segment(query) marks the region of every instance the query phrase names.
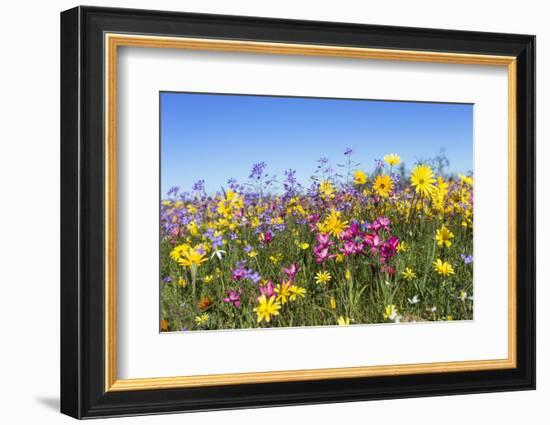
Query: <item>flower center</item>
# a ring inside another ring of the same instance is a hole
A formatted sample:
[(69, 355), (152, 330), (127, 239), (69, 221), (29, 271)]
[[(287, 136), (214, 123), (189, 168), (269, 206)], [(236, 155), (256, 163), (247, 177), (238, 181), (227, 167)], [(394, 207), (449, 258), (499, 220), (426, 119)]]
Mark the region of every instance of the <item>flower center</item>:
[(422, 184), (424, 184), (424, 179), (420, 179), (419, 183)]
[(381, 184), (380, 187), (382, 189), (386, 188), (385, 187), (385, 184)]

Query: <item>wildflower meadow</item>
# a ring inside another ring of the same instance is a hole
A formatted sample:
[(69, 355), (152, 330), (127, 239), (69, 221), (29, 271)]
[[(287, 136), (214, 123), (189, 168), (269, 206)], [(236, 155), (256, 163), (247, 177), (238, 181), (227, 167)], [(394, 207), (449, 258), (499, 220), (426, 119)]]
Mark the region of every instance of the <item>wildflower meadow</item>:
[(332, 164), (324, 157), (315, 164), (315, 172), (305, 181), (299, 181), (295, 170), (289, 169), (281, 176), (273, 176), (266, 162), (253, 163), (247, 180), (241, 182), (231, 179), (215, 192), (207, 191), (206, 181), (200, 180), (184, 190), (178, 187), (171, 188), (161, 201), (160, 232), (160, 331), (188, 331), (280, 327), (352, 325), (380, 323), (468, 320), (473, 319), (473, 175), (466, 169), (463, 174), (446, 172), (433, 161), (417, 161), (408, 168), (398, 154), (389, 153), (379, 160), (369, 159), (370, 169), (355, 159), (353, 149), (342, 150), (340, 163)]

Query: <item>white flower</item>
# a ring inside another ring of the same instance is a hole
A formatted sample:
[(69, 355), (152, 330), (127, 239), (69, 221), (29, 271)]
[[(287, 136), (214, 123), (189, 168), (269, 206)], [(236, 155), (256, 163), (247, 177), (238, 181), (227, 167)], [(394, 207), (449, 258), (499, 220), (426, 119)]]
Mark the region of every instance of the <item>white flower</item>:
[(213, 259), (215, 255), (217, 258), (221, 260), (222, 258), (222, 254), (225, 255), (226, 253), (226, 251), (222, 250), (217, 250), (213, 252), (210, 258)]
[(409, 303), (414, 305), (415, 304), (419, 303), (420, 301), (419, 297), (417, 296), (419, 295), (413, 295), (415, 296), (411, 299), (412, 298), (407, 298)]
[(466, 299), (473, 300), (473, 296), (468, 296), (468, 295), (466, 291), (460, 291), (460, 295), (457, 297), (463, 302), (467, 301), (466, 300)]

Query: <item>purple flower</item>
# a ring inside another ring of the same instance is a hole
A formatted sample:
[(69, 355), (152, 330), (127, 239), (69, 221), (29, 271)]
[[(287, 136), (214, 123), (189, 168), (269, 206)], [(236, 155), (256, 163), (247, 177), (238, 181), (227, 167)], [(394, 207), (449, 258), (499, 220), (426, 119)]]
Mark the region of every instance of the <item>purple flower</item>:
[(180, 189), (181, 188), (177, 186), (173, 186), (167, 191), (168, 196), (175, 195), (173, 196), (177, 196), (178, 193)]
[(401, 180), (401, 175), (396, 173), (392, 173), (394, 172), (390, 173), (390, 177), (393, 182), (397, 185)]
[(285, 177), (286, 177), (285, 181), (290, 184), (295, 184), (297, 183), (296, 174), (296, 170), (290, 169), (284, 171)]
[(232, 279), (236, 281), (239, 281), (245, 278), (246, 273), (246, 269), (242, 268), (238, 268), (232, 271)]
[(258, 272), (255, 271), (244, 266), (247, 264), (243, 261), (237, 263), (237, 267), (232, 271), (232, 279), (235, 281), (241, 281), (245, 279), (251, 280), (254, 284), (258, 284), (261, 279), (261, 277)]
[(328, 162), (329, 161), (328, 158), (324, 157), (320, 158), (316, 161), (321, 165), (317, 166), (320, 168), (322, 165), (326, 165)]
[(228, 185), (231, 190), (235, 192), (240, 193), (244, 192), (244, 188), (243, 186), (238, 184), (237, 180), (233, 178), (230, 178), (227, 182)]
[(208, 237), (210, 240), (213, 248), (217, 248), (223, 245), (223, 239), (221, 235), (215, 236), (215, 230), (211, 228), (208, 228), (204, 234), (204, 236)]
[(473, 257), (472, 255), (460, 254), (461, 258), (464, 263), (465, 264), (469, 264), (473, 263)]
[(228, 293), (228, 297), (225, 297), (223, 300), (224, 302), (233, 304), (234, 307), (239, 308), (241, 304), (240, 302), (240, 298), (242, 293), (242, 288), (237, 291), (230, 289), (226, 292)]
[(246, 277), (251, 280), (254, 284), (258, 284), (261, 280), (261, 277), (258, 272), (248, 269)]
[(211, 243), (213, 248), (217, 248), (222, 246), (223, 244), (223, 240), (222, 236), (216, 236), (211, 238)]
[(202, 179), (195, 182), (192, 187), (192, 191), (197, 192), (204, 192), (205, 190), (205, 180)]
[(320, 218), (320, 215), (318, 214), (314, 214), (307, 217), (311, 233), (312, 232), (314, 232), (316, 228), (318, 222)]
[(348, 149), (347, 147), (344, 153), (345, 156), (351, 155), (353, 152), (353, 150), (352, 149), (348, 147)]
[(301, 187), (300, 183), (297, 181), (296, 176), (296, 171), (292, 169), (291, 169), (284, 171), (285, 177), (285, 179), (283, 183), (284, 190), (285, 190), (288, 196), (294, 196)]
[(254, 163), (249, 178), (258, 180), (262, 178), (264, 171), (267, 166), (268, 165), (264, 162), (259, 162), (261, 163)]

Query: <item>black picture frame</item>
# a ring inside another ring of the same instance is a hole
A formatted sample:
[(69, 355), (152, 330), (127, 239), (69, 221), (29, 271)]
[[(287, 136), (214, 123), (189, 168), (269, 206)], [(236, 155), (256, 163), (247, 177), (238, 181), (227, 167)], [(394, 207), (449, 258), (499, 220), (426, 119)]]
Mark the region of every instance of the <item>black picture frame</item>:
[[(306, 21), (93, 7), (77, 7), (61, 13), (61, 412), (76, 418), (82, 418), (304, 404), (535, 389), (535, 37), (530, 35), (504, 34)], [(286, 43), (295, 43), (441, 52), (516, 56), (517, 62), (517, 367), (512, 369), (288, 382), (132, 391), (106, 392), (104, 382), (105, 369), (104, 316), (104, 159), (104, 36), (105, 32), (131, 33)]]

